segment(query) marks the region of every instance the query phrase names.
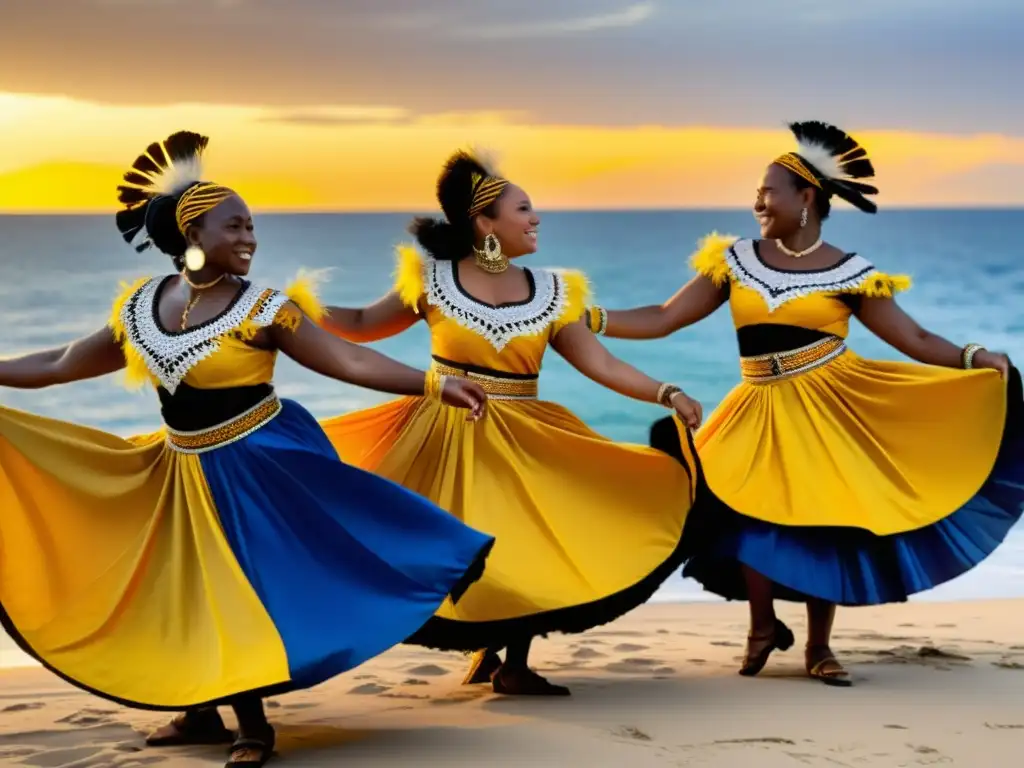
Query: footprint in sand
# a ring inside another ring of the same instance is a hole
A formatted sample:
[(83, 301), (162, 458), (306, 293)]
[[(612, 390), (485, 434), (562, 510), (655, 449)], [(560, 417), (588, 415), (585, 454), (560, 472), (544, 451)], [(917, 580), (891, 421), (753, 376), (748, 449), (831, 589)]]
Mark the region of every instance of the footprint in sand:
[(593, 639), (587, 638), (579, 641), (578, 645), (606, 645), (607, 643), (603, 641), (597, 639)]
[(373, 683), (368, 683), (356, 687), (348, 691), (349, 694), (364, 695), (376, 695), (390, 690), (390, 688)]
[(687, 661), (688, 663), (697, 664), (706, 664), (707, 662), (706, 660), (702, 659), (688, 659)]
[(631, 726), (621, 726), (612, 732), (617, 737), (640, 741), (648, 742), (652, 741), (652, 737), (638, 728)]
[(40, 702), (29, 702), (25, 703), (22, 703), (11, 705), (1, 710), (0, 711), (12, 713), (35, 710), (45, 707), (45, 704)]
[(383, 698), (413, 700), (423, 700), (431, 698), (427, 695), (398, 692), (384, 692), (379, 695)]
[(738, 648), (743, 646), (739, 643), (731, 641), (713, 641), (710, 643), (712, 646), (732, 648)]
[(607, 654), (602, 653), (591, 648), (583, 647), (574, 651), (572, 655), (573, 658), (579, 660), (585, 660), (601, 658), (607, 658)]
[(665, 663), (661, 660), (638, 657), (640, 658), (627, 658), (620, 661), (607, 664), (603, 667), (606, 671), (624, 674), (649, 674), (656, 668)]
[(379, 678), (375, 675), (371, 674), (361, 674), (353, 677), (352, 679), (357, 681), (362, 680), (375, 680)]
[(627, 643), (616, 645), (613, 651), (620, 652), (641, 652), (649, 649), (649, 646)]
[(422, 686), (429, 685), (430, 682), (416, 678), (409, 678), (403, 681), (402, 685), (415, 686)]
[(117, 710), (96, 709), (92, 708), (85, 708), (73, 714), (61, 719), (57, 720), (58, 723), (75, 725), (80, 727), (107, 724), (114, 722), (111, 716), (118, 714)]
[(433, 664), (425, 664), (407, 670), (408, 673), (414, 675), (428, 677), (433, 677), (444, 676), (450, 674), (450, 670), (444, 668)]
[(1002, 661), (992, 662), (993, 666), (1002, 669), (1019, 671), (1024, 669), (1024, 665), (1018, 662), (1007, 660), (1000, 660)]

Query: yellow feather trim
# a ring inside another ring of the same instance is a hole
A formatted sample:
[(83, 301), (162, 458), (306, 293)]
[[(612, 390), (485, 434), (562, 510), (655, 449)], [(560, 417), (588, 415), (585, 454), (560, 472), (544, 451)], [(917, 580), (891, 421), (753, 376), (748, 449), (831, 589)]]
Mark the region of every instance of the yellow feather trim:
[(709, 278), (717, 286), (723, 285), (729, 279), (729, 268), (725, 258), (726, 251), (739, 239), (734, 236), (721, 234), (714, 230), (698, 242), (698, 249), (690, 256), (690, 262), (693, 269), (699, 274)]
[(586, 311), (591, 302), (592, 294), (589, 280), (585, 273), (579, 270), (558, 270), (558, 275), (561, 280), (566, 293), (566, 302), (562, 311), (553, 324), (553, 331), (556, 332), (580, 319)]
[(284, 292), (295, 305), (307, 316), (317, 324), (321, 321), (328, 312), (322, 303), (319, 294), (319, 285), (326, 280), (326, 273), (322, 271), (314, 272), (302, 270), (291, 284), (287, 286)]
[(121, 315), (125, 305), (132, 296), (148, 282), (151, 278), (140, 278), (131, 283), (122, 281), (119, 286), (119, 292), (112, 305), (108, 323), (115, 339), (121, 346), (126, 365), (121, 375), (123, 385), (129, 389), (140, 389), (153, 380), (148, 368), (139, 351), (127, 340), (126, 332)]
[[(291, 331), (296, 330), (306, 315), (318, 324), (327, 313), (319, 297), (318, 285), (325, 280), (326, 270), (314, 271), (300, 270), (299, 275), (284, 289), (283, 294), (291, 300), (280, 308), (273, 319), (273, 324)], [(267, 289), (245, 319), (232, 333), (243, 340), (250, 341), (264, 328), (253, 319), (262, 312), (266, 304), (277, 292)]]
[(394, 277), (393, 289), (399, 296), (404, 304), (418, 312), (420, 299), (424, 292), (424, 261), (415, 247), (408, 244), (400, 244), (396, 249), (396, 266)]
[(565, 270), (561, 274), (566, 289), (567, 301), (559, 320), (568, 323), (575, 322), (581, 318), (585, 309), (589, 305), (592, 295), (591, 288), (587, 275), (577, 270)]
[(909, 290), (912, 284), (911, 278), (907, 275), (890, 275), (880, 272), (875, 272), (868, 275), (863, 282), (849, 292), (873, 298), (892, 298), (895, 294)]

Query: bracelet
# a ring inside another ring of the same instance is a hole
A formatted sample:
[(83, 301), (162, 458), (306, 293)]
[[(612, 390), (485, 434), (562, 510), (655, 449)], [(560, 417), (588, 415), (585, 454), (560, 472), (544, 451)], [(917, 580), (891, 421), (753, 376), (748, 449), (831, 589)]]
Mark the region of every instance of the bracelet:
[(591, 332), (597, 335), (604, 335), (607, 329), (608, 318), (606, 310), (602, 307), (596, 305), (587, 307), (585, 311), (586, 312), (587, 326)]
[(981, 344), (971, 343), (964, 346), (961, 353), (961, 361), (963, 369), (973, 369), (973, 360), (977, 352), (982, 351), (985, 349)]
[(431, 369), (426, 372), (424, 387), (424, 396), (431, 399), (441, 400), (447, 377), (438, 373), (435, 369)]
[(678, 386), (667, 383), (663, 383), (659, 388), (656, 399), (657, 403), (667, 408), (672, 408), (672, 398), (683, 391)]

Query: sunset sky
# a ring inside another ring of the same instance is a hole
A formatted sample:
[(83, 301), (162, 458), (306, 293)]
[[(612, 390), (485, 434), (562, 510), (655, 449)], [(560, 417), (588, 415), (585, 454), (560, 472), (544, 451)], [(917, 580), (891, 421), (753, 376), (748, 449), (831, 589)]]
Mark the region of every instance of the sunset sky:
[(0, 35), (0, 211), (111, 211), (118, 176), (147, 143), (184, 127), (212, 136), (207, 176), (235, 187), (262, 210), (402, 210), (434, 208), (433, 187), (439, 164), (456, 147), (474, 144), (496, 150), (504, 172), (525, 187), (542, 209), (747, 206), (764, 163), (791, 146), (785, 121), (820, 118), (840, 125), (863, 141), (876, 161), (881, 205), (1022, 205), (1024, 200), (1024, 107), (1017, 79), (1024, 70), (1024, 4), (1016, 0), (774, 0), (649, 0), (537, 0), (520, 3), (461, 0), (36, 0), (4, 4)]

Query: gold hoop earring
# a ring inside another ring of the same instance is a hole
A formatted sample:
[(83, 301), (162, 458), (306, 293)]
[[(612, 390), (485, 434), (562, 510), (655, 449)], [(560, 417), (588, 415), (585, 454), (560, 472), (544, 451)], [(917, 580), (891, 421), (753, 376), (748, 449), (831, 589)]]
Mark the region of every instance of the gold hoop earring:
[(206, 259), (205, 253), (199, 246), (189, 246), (185, 253), (184, 258), (185, 268), (191, 272), (197, 272), (203, 269)]
[(509, 260), (502, 252), (498, 238), (492, 233), (485, 236), (483, 243), (483, 250), (473, 247), (476, 264), (483, 270), (492, 274), (498, 274), (506, 271), (509, 265)]
[(807, 226), (808, 220), (808, 210), (806, 207), (801, 210), (800, 227), (803, 228)]

